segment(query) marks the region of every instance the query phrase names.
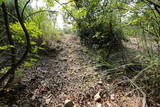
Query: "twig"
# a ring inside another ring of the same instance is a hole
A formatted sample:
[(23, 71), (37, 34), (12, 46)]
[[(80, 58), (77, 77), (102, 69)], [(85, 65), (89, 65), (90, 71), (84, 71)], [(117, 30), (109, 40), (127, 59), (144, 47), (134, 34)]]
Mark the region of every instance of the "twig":
[(127, 77), (125, 76), (124, 76), (127, 80), (128, 78), (128, 81), (132, 84), (142, 93), (143, 97), (143, 103), (142, 107), (146, 107), (146, 95), (140, 87), (137, 87), (139, 86), (135, 84), (134, 81), (133, 81)]
[(24, 13), (25, 9), (30, 2), (32, 0), (28, 0), (25, 4), (22, 10), (21, 14), (22, 20), (24, 16)]
[(157, 4), (149, 0), (145, 0), (152, 4), (158, 7), (159, 9), (160, 7), (160, 5)]
[(56, 13), (58, 11), (46, 10), (39, 10), (41, 11), (37, 11), (30, 14), (23, 19), (25, 20), (30, 17), (36, 14), (43, 12), (49, 12)]
[(121, 83), (128, 82), (134, 87), (137, 88), (133, 90), (139, 90), (139, 91), (143, 96), (142, 104), (143, 102), (142, 107), (146, 107), (146, 95), (141, 88), (137, 85), (136, 86), (136, 82), (135, 84), (134, 81), (125, 76), (122, 77), (126, 80), (121, 81), (115, 84), (117, 85)]
[(145, 71), (153, 67), (155, 65), (153, 64), (149, 66), (140, 71), (132, 80), (133, 81), (134, 81)]
[(79, 22), (77, 20), (67, 8), (63, 6), (64, 5), (59, 2), (60, 1), (54, 0), (63, 7), (73, 19), (77, 22)]
[(135, 65), (132, 63), (128, 63), (130, 64), (125, 64), (112, 69), (105, 70), (107, 71), (105, 72), (112, 71), (122, 68), (126, 68), (124, 67), (131, 65)]

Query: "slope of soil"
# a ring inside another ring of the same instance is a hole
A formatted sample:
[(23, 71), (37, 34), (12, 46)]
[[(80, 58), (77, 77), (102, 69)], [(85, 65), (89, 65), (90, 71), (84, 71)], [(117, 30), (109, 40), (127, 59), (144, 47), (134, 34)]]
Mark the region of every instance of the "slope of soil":
[[(127, 88), (124, 86), (120, 86), (114, 87), (112, 82), (107, 82), (107, 80), (103, 80), (100, 74), (102, 74), (105, 70), (95, 67), (98, 63), (92, 53), (84, 46), (80, 44), (80, 40), (77, 36), (71, 35), (66, 35), (58, 40), (50, 41), (50, 46), (51, 50), (47, 55), (43, 56), (35, 66), (28, 69), (24, 71), (25, 75), (25, 79), (21, 83), (23, 86), (21, 90), (12, 93), (16, 97), (12, 98), (17, 100), (10, 105), (25, 107), (63, 107), (66, 100), (70, 100), (74, 103), (75, 107), (142, 107), (142, 98), (131, 92), (131, 88)], [(100, 100), (96, 100), (96, 95), (100, 94)], [(7, 102), (2, 102), (5, 103)]]

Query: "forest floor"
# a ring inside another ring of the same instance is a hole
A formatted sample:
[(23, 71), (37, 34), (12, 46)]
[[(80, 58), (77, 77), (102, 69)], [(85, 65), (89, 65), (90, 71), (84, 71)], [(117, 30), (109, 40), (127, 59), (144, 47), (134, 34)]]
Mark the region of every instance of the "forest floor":
[[(8, 104), (10, 106), (16, 107), (20, 106), (21, 107), (64, 107), (64, 105), (67, 107), (73, 107), (68, 105), (74, 104), (74, 107), (142, 107), (143, 98), (139, 95), (133, 92), (131, 87), (126, 86), (125, 84), (121, 85), (115, 85), (119, 78), (103, 78), (102, 75), (105, 70), (103, 67), (96, 67), (99, 63), (94, 56), (92, 51), (91, 51), (80, 43), (80, 39), (74, 35), (66, 35), (57, 40), (50, 41), (50, 46), (51, 50), (49, 51), (47, 55), (42, 56), (36, 65), (24, 71), (25, 77), (21, 82), (21, 89), (17, 85), (18, 88), (14, 90), (9, 93), (5, 93), (2, 98), (0, 98), (0, 103)], [(5, 99), (6, 100), (1, 101), (1, 99)], [(118, 82), (123, 82), (122, 80)]]

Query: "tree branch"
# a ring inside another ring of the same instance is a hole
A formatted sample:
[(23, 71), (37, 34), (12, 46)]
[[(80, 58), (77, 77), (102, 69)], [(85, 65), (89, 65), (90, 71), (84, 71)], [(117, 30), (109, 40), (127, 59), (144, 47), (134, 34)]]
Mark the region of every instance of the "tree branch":
[(145, 0), (148, 2), (153, 5), (154, 5), (154, 7), (158, 14), (160, 15), (160, 11), (159, 8), (160, 10), (160, 5), (156, 4), (156, 3), (149, 0)]
[(43, 12), (51, 12), (56, 13), (58, 11), (46, 10), (39, 10), (41, 11), (37, 11), (32, 13), (24, 18), (24, 20), (25, 20), (30, 17), (36, 14)]
[(77, 20), (70, 12), (67, 8), (63, 6), (64, 5), (59, 2), (60, 1), (55, 0), (58, 4), (62, 5), (62, 6), (68, 13), (77, 23), (78, 21)]
[(153, 6), (155, 7), (155, 9), (160, 16), (160, 11), (157, 6)]
[[(7, 37), (8, 35), (8, 40), (10, 45), (13, 46), (14, 46), (14, 43), (12, 36), (10, 32), (9, 25), (8, 14), (6, 6), (4, 2), (2, 3), (3, 17), (5, 22)], [(1, 77), (3, 78), (0, 78), (0, 86), (2, 86), (2, 89), (7, 86), (7, 85), (9, 82), (9, 81), (13, 80), (14, 76), (15, 70), (8, 70), (10, 71), (6, 71), (8, 72)], [(11, 68), (14, 68), (16, 59), (15, 53), (16, 55), (15, 48), (13, 47), (11, 47), (10, 52), (11, 50)], [(8, 76), (10, 76), (9, 80), (8, 77)], [(0, 90), (1, 92), (1, 88)]]
[(18, 19), (23, 30), (25, 34), (26, 42), (27, 44), (25, 53), (23, 55), (20, 60), (16, 63), (16, 67), (18, 67), (24, 60), (27, 56), (28, 52), (29, 53), (31, 46), (30, 41), (30, 37), (28, 32), (24, 24), (22, 17), (21, 18), (19, 10), (18, 6), (19, 8), (18, 4), (18, 0), (14, 0), (15, 2), (15, 7)]
[(24, 6), (22, 10), (21, 14), (22, 20), (24, 16), (24, 13), (25, 9), (30, 2), (30, 0), (28, 0)]
[(160, 8), (160, 5), (157, 4), (149, 0), (145, 0), (152, 4), (159, 8)]

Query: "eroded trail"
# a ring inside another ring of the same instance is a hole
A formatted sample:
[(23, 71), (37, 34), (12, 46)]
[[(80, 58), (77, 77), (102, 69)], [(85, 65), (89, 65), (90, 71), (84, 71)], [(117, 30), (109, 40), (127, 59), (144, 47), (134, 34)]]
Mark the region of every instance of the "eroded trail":
[[(135, 96), (129, 97), (125, 97), (122, 99), (123, 95), (119, 95), (124, 93), (119, 91), (116, 97), (115, 90), (109, 91), (111, 87), (111, 84), (109, 84), (105, 81), (101, 82), (101, 77), (98, 72), (104, 72), (99, 69), (95, 68), (97, 62), (90, 51), (84, 46), (80, 45), (80, 40), (77, 36), (71, 35), (66, 35), (59, 40), (55, 41), (51, 41), (50, 45), (53, 50), (49, 52), (47, 56), (43, 56), (37, 64), (33, 67), (25, 71), (26, 78), (22, 82), (25, 86), (24, 91), (19, 94), (17, 103), (22, 106), (27, 107), (63, 107), (64, 103), (67, 99), (72, 101), (76, 107), (93, 107), (97, 105), (97, 107), (138, 107), (139, 103), (132, 99), (136, 99), (139, 101)], [(99, 93), (101, 99), (96, 101), (95, 95)], [(130, 106), (127, 105), (130, 104)]]

